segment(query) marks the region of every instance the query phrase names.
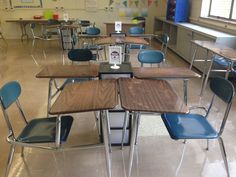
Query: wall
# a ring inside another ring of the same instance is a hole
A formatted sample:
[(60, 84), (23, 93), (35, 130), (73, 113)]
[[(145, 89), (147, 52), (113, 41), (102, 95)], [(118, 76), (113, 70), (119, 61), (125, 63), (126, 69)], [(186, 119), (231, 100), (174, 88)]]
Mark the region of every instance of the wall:
[[(43, 0), (44, 8), (34, 9), (14, 9), (10, 10), (0, 9), (0, 19), (2, 22), (2, 31), (6, 38), (20, 38), (21, 34), (21, 30), (19, 24), (10, 22), (5, 22), (5, 20), (10, 19), (26, 18), (27, 19), (33, 18), (34, 15), (42, 15), (43, 11), (51, 9), (51, 10), (56, 11), (57, 6), (60, 10), (57, 11), (61, 18), (64, 11), (66, 11), (69, 15), (70, 18), (86, 19), (92, 22), (96, 22), (96, 24), (101, 30), (104, 35), (105, 33), (105, 27), (104, 22), (111, 21), (127, 20), (131, 20), (131, 17), (119, 17), (118, 11), (115, 7), (111, 10), (105, 10), (105, 7), (108, 7), (110, 0), (97, 0), (98, 4), (97, 6), (97, 10), (93, 12), (89, 11), (86, 11), (85, 6), (85, 0), (59, 0), (55, 1), (49, 0)], [(166, 11), (161, 7), (164, 6), (165, 8), (165, 0), (158, 0), (158, 8), (154, 5), (150, 6), (148, 13), (148, 17), (146, 19), (146, 33), (153, 33), (153, 21), (155, 15), (162, 16), (160, 15)], [(65, 10), (61, 10), (61, 7), (64, 7)], [(27, 29), (29, 32), (29, 28), (27, 25)]]

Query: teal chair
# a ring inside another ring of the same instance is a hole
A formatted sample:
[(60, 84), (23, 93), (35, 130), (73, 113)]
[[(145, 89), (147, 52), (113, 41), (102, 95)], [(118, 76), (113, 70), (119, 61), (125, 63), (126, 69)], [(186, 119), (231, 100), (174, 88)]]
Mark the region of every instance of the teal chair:
[[(143, 28), (139, 26), (136, 26), (129, 28), (128, 32), (130, 36), (138, 37), (138, 35), (144, 34), (144, 28)], [(131, 44), (130, 43), (129, 49), (145, 49), (148, 47), (145, 45)]]
[[(182, 114), (166, 113), (161, 116), (164, 123), (169, 133), (171, 138), (176, 140), (183, 139), (183, 140), (190, 139), (207, 139), (205, 140), (213, 139), (217, 139), (219, 143), (226, 170), (228, 177), (230, 176), (228, 166), (226, 154), (224, 145), (223, 140), (221, 136), (223, 132), (228, 116), (231, 106), (233, 98), (235, 92), (234, 87), (231, 82), (223, 78), (218, 77), (211, 79), (210, 86), (210, 90), (214, 93), (209, 107), (206, 111), (206, 115), (192, 113), (186, 114)], [(223, 119), (219, 130), (217, 131), (210, 123), (207, 118), (214, 104), (215, 97), (217, 97), (221, 100), (226, 104), (226, 109), (224, 110), (221, 109), (221, 112), (224, 113)]]
[(164, 58), (164, 53), (162, 51), (158, 50), (141, 50), (138, 55), (138, 60), (141, 64), (141, 68), (142, 66), (143, 68), (144, 64), (157, 64), (160, 68), (160, 64), (163, 62)]
[[(23, 155), (23, 151), (24, 147), (38, 148), (43, 149), (51, 150), (56, 149), (56, 144), (51, 146), (47, 143), (54, 143), (56, 142), (55, 138), (56, 134), (56, 123), (57, 119), (56, 117), (44, 118), (34, 118), (29, 121), (27, 121), (18, 99), (21, 93), (21, 87), (19, 83), (15, 81), (13, 81), (4, 85), (0, 90), (0, 100), (1, 106), (3, 113), (9, 132), (7, 137), (7, 141), (11, 144), (5, 176), (7, 177), (11, 166), (14, 154), (15, 148), (17, 145), (22, 147), (22, 157)], [(13, 128), (12, 123), (15, 119), (10, 117), (8, 113), (8, 109), (14, 104), (12, 103), (16, 103), (16, 105), (19, 110), (19, 112), (24, 121), (25, 125), (17, 137), (16, 133)], [(61, 116), (61, 134), (60, 141), (61, 143), (66, 141), (70, 131), (72, 125), (73, 119), (71, 116)], [(48, 145), (43, 145), (46, 143)]]

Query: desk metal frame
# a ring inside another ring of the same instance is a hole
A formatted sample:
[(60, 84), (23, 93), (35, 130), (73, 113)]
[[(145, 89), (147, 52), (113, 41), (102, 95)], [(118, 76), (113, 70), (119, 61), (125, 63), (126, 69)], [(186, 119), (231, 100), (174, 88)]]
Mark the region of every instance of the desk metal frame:
[(57, 126), (56, 131), (56, 146), (60, 149), (60, 136), (61, 132), (60, 128), (61, 122), (61, 115), (64, 114), (85, 112), (92, 111), (101, 111), (101, 117), (103, 136), (105, 151), (107, 169), (107, 173), (109, 177), (113, 176), (112, 175), (111, 168), (111, 163), (109, 147), (109, 138), (110, 130), (108, 116), (108, 110), (114, 108), (118, 103), (118, 97), (117, 80), (95, 80), (86, 82), (78, 83), (67, 84), (58, 97), (50, 110), (50, 114), (54, 115), (58, 115), (57, 122), (56, 121)]
[(91, 64), (87, 65), (74, 65), (48, 66), (44, 67), (36, 76), (38, 78), (49, 78), (48, 96), (47, 115), (49, 115), (49, 111), (51, 107), (51, 102), (54, 97), (63, 89), (61, 88), (56, 86), (56, 84), (55, 84), (56, 90), (53, 94), (52, 92), (53, 82), (55, 83), (55, 78), (56, 79), (78, 78), (90, 78), (90, 79), (98, 77), (99, 66), (95, 64)]
[(185, 104), (176, 94), (168, 82), (164, 80), (142, 79), (134, 79), (121, 78), (119, 81), (119, 88), (122, 108), (133, 113), (134, 114), (133, 119), (132, 125), (131, 142), (129, 156), (129, 160), (128, 177), (131, 177), (131, 172), (133, 160), (134, 150), (137, 132), (138, 124), (138, 117), (140, 116), (140, 112), (150, 112), (163, 113), (167, 112), (174, 113), (187, 113), (188, 109)]
[[(201, 87), (200, 96), (202, 96), (207, 84), (210, 73), (211, 72), (225, 72), (225, 78), (228, 79), (230, 71), (232, 71), (234, 62), (236, 62), (236, 50), (228, 47), (222, 44), (213, 42), (214, 41), (209, 41), (191, 40), (192, 44), (196, 46), (193, 53), (192, 60), (190, 64), (190, 69), (192, 69), (193, 63), (196, 62), (204, 62), (204, 66), (202, 78), (202, 82)], [(216, 55), (223, 57), (227, 60), (229, 60), (229, 64), (226, 70), (224, 70), (212, 69), (215, 54)], [(196, 54), (198, 50), (199, 47), (205, 49), (206, 51), (206, 55), (205, 59), (196, 59)], [(208, 69), (207, 68), (208, 62), (210, 62)], [(213, 56), (209, 57), (209, 56), (211, 52)]]

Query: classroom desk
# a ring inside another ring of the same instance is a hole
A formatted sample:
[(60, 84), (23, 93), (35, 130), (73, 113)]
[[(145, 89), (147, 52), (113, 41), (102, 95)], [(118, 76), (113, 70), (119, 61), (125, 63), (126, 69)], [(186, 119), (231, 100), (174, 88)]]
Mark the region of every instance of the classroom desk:
[[(143, 27), (143, 23), (144, 25), (145, 21), (137, 21), (135, 24), (133, 21), (129, 20), (130, 21), (126, 20), (128, 21), (122, 21), (122, 32), (127, 33), (128, 33), (129, 29), (130, 28), (136, 26), (138, 26)], [(108, 35), (113, 32), (115, 31), (115, 21), (110, 21), (112, 22), (104, 22), (104, 23), (106, 26), (106, 34)]]
[(187, 105), (188, 92), (187, 91), (188, 80), (192, 78), (200, 78), (201, 76), (188, 68), (178, 67), (163, 68), (149, 67), (134, 67), (133, 69), (134, 77), (141, 79), (182, 79), (183, 81), (184, 99), (184, 101), (186, 104)]
[(128, 36), (126, 37), (108, 37), (100, 38), (95, 40), (94, 43), (98, 45), (107, 45), (114, 44), (112, 45), (119, 44), (136, 44), (145, 45), (149, 45), (149, 44), (145, 39), (138, 37), (134, 37)]
[(101, 111), (102, 117), (101, 115), (101, 120), (103, 133), (103, 137), (105, 149), (106, 162), (107, 168), (107, 176), (111, 177), (111, 162), (109, 148), (109, 131), (110, 129), (108, 121), (108, 110), (114, 108), (118, 103), (118, 98), (117, 80), (94, 80), (93, 81), (83, 82), (79, 83), (67, 84), (58, 97), (50, 110), (50, 114), (54, 115), (58, 115), (57, 121), (56, 138), (56, 143), (59, 148), (60, 144), (60, 127), (59, 129), (61, 123), (60, 119), (62, 114), (75, 113), (93, 111)]
[(105, 37), (96, 39), (94, 42), (95, 45), (122, 45), (123, 47), (123, 53), (125, 57), (124, 56), (124, 61), (128, 62), (128, 57), (127, 57), (129, 53), (128, 52), (127, 46), (131, 44), (145, 45), (149, 45), (149, 41), (148, 43), (144, 38), (139, 37), (135, 37), (127, 36), (125, 37)]
[(172, 88), (168, 82), (164, 80), (142, 79), (136, 79), (122, 78), (118, 80), (119, 86), (121, 104), (122, 108), (128, 111), (134, 111), (134, 117), (132, 125), (131, 142), (129, 156), (129, 160), (128, 177), (132, 176), (131, 175), (131, 171), (133, 160), (134, 149), (138, 123), (138, 119), (140, 112), (147, 112), (168, 113), (166, 112), (175, 113), (187, 113), (188, 109), (183, 101), (177, 95)]
[[(205, 62), (204, 67), (202, 79), (202, 83), (200, 95), (202, 96), (204, 91), (207, 84), (208, 79), (211, 71), (218, 71), (216, 70), (212, 70), (212, 66), (214, 61), (212, 58), (216, 55), (223, 57), (226, 59), (230, 60), (229, 65), (226, 71), (225, 78), (227, 79), (229, 75), (229, 72), (232, 70), (234, 62), (236, 61), (236, 50), (228, 47), (219, 43), (216, 43), (212, 41), (207, 41), (195, 40), (190, 41), (196, 46), (195, 51), (194, 49), (192, 60), (190, 66), (190, 70), (192, 67), (194, 62)], [(200, 59), (196, 59), (196, 55), (198, 48), (202, 48), (206, 50), (207, 52), (206, 58), (204, 60)], [(213, 57), (208, 58), (208, 56), (210, 52), (213, 54)], [(207, 68), (208, 63), (206, 62), (210, 62), (208, 69)], [(206, 73), (206, 78), (205, 76)]]
[(55, 79), (59, 79), (76, 78), (93, 78), (98, 77), (99, 67), (99, 65), (94, 64), (91, 64), (87, 65), (59, 65), (45, 66), (36, 76), (36, 78), (49, 78), (48, 100), (47, 111), (48, 114), (51, 107), (51, 101), (53, 98), (61, 89), (56, 86), (56, 92), (52, 94), (52, 87), (53, 81), (55, 85)]
[[(21, 36), (21, 40), (23, 40), (26, 36), (27, 40), (29, 37), (26, 31), (26, 26), (31, 23), (36, 23), (44, 25), (47, 24), (48, 20), (49, 19), (26, 19), (20, 18), (18, 19), (7, 19), (6, 22), (13, 22), (18, 23), (20, 24), (21, 32), (22, 33)], [(71, 23), (75, 21), (76, 20), (71, 19), (67, 22), (70, 23)], [(59, 22), (66, 22), (62, 19), (58, 19)]]

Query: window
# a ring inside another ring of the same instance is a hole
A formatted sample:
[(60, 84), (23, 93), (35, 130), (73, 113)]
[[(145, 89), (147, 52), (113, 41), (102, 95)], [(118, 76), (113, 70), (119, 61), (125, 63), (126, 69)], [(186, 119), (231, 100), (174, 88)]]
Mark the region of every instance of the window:
[(208, 16), (211, 17), (221, 18), (223, 19), (236, 20), (236, 0), (210, 0), (209, 3), (209, 11)]

